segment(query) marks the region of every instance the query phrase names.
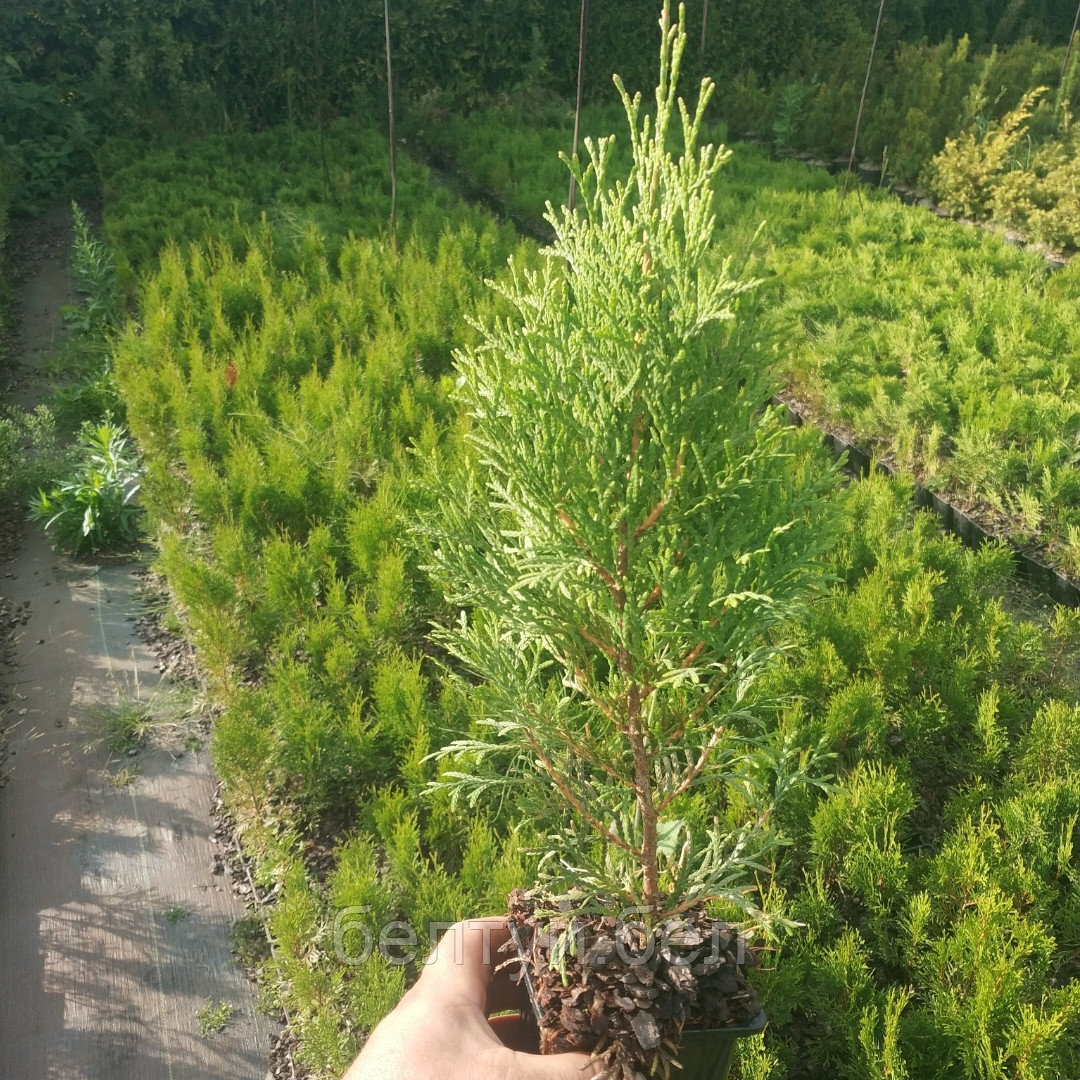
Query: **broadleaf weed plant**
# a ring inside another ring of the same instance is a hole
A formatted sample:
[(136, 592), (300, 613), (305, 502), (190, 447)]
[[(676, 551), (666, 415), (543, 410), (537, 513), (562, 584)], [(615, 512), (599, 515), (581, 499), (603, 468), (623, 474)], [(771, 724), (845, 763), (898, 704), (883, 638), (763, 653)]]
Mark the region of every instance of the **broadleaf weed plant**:
[(9, 407), (0, 412), (0, 497), (14, 504), (23, 504), (35, 490), (67, 467), (68, 456), (58, 437), (56, 419), (51, 409), (45, 405), (39, 405), (30, 411)]
[(58, 547), (77, 556), (105, 551), (129, 550), (138, 539), (140, 509), (134, 500), (140, 488), (141, 466), (123, 431), (109, 421), (96, 425), (85, 425), (77, 442), (75, 464), (71, 473), (47, 490), (41, 490), (29, 509), (33, 518), (42, 522)]
[[(712, 84), (705, 80), (694, 113), (675, 94), (684, 37), (665, 4), (655, 121), (616, 79), (629, 124), (633, 162), (623, 179), (611, 174), (613, 139), (587, 140), (588, 168), (572, 163), (584, 210), (547, 210), (556, 238), (540, 271), (519, 271), (496, 288), (513, 315), (483, 322), (479, 343), (459, 354), (459, 387), (474, 455), (465, 486), (451, 490), (433, 458), (428, 480), (442, 496), (421, 525), (435, 578), (462, 613), (459, 622), (436, 632), (440, 644), (482, 683), (473, 693), (481, 716), (472, 735), (437, 752), (443, 769), (435, 785), (475, 803), (510, 785), (548, 833), (541, 862), (548, 896), (639, 906), (652, 924), (717, 898), (763, 918), (748, 892), (749, 877), (776, 838), (768, 826), (773, 808), (792, 788), (821, 776), (815, 754), (793, 755), (771, 735), (761, 713), (747, 709), (748, 688), (779, 650), (784, 623), (811, 593), (818, 557), (836, 536), (830, 502), (837, 476), (761, 402), (769, 400), (770, 377), (749, 294), (756, 283), (715, 253), (714, 182), (730, 153), (696, 143)], [(681, 809), (707, 783), (725, 805), (734, 791), (745, 812), (737, 825), (692, 835)], [(681, 127), (683, 150), (677, 159), (665, 145), (672, 125)]]

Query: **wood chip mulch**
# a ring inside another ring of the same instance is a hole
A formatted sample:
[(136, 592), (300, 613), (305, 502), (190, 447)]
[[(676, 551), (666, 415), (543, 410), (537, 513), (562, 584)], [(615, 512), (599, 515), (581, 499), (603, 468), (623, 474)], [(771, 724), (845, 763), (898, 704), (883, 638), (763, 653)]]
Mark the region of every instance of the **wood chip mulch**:
[[(752, 947), (733, 925), (709, 917), (702, 906), (660, 922), (649, 930), (631, 913), (624, 922), (615, 917), (620, 905), (614, 902), (603, 912), (586, 912), (563, 901), (556, 917), (537, 916), (539, 897), (516, 889), (509, 897), (509, 922), (522, 947), (525, 972), (538, 1015), (541, 1053), (585, 1051), (596, 1055), (608, 1080), (640, 1080), (657, 1075), (677, 1075), (678, 1046), (683, 1029), (709, 1029), (752, 1024), (759, 1012), (758, 994), (747, 982), (746, 971), (757, 963)], [(551, 964), (552, 950), (567, 929), (576, 937), (577, 947), (564, 959), (565, 975)], [(555, 905), (548, 901), (543, 906), (549, 913)]]

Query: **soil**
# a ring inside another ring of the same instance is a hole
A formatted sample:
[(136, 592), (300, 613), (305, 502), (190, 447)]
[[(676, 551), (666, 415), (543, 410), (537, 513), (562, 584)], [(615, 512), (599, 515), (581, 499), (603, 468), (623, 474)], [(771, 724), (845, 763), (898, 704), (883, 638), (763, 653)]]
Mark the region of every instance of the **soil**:
[[(647, 929), (634, 913), (624, 920), (611, 913), (619, 910), (619, 903), (596, 905), (587, 911), (564, 900), (558, 905), (559, 915), (538, 914), (541, 897), (517, 889), (509, 896), (509, 919), (538, 1024), (540, 1053), (593, 1052), (608, 1080), (639, 1080), (656, 1075), (669, 1076), (676, 1068), (684, 1030), (743, 1028), (757, 1020), (760, 1009), (757, 993), (747, 980), (746, 971), (756, 965), (755, 954), (734, 926), (708, 916), (701, 904)], [(566, 933), (576, 942), (558, 964), (551, 961)]]
[[(214, 874), (211, 813), (217, 785), (197, 720), (173, 717), (129, 749), (110, 751), (105, 722), (135, 701), (154, 715), (180, 692), (161, 670), (185, 671), (176, 648), (156, 656), (138, 634), (137, 620), (146, 619), (139, 564), (125, 560), (76, 561), (54, 553), (40, 530), (27, 528), (10, 512), (0, 535), (0, 634), (8, 639), (0, 677), (7, 748), (0, 790), (0, 1079), (20, 1080), (263, 1080), (275, 1026), (255, 1009), (254, 989), (230, 955), (230, 931), (246, 910), (224, 875)], [(72, 302), (67, 209), (59, 206), (42, 220), (14, 231), (7, 262), (15, 268), (16, 332), (5, 351), (9, 369), (4, 401), (30, 408), (49, 390), (47, 363), (62, 339), (61, 305)], [(197, 1014), (208, 1004), (228, 1003), (232, 1011), (223, 1031), (203, 1033)]]

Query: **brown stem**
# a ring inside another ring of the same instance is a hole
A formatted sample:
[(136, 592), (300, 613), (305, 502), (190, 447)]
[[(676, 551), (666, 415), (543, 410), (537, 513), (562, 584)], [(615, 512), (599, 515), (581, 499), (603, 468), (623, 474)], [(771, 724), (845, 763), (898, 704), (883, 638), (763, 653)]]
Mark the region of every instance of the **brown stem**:
[(573, 521), (565, 511), (560, 510), (557, 515), (559, 521), (568, 529), (578, 547), (585, 553), (590, 564), (610, 590), (620, 612), (625, 605), (625, 591), (616, 579), (597, 559), (577, 534), (577, 528)]
[(655, 525), (666, 505), (666, 496), (662, 496), (644, 521), (634, 530), (634, 538), (638, 539), (646, 532)]
[(592, 644), (611, 659), (615, 658), (617, 654), (615, 648), (609, 644), (602, 642), (584, 627), (580, 627), (580, 632), (583, 638)]
[(680, 669), (684, 669), (690, 666), (694, 663), (704, 650), (706, 644), (704, 641), (700, 641), (682, 661), (679, 666)]
[(636, 857), (639, 853), (628, 843), (592, 815), (581, 800), (574, 793), (561, 774), (542, 751), (529, 729), (523, 729), (525, 736), (534, 752), (552, 781), (569, 804), (582, 819), (586, 821), (593, 830), (623, 850)]
[[(634, 531), (634, 538), (638, 539), (646, 532), (655, 525), (667, 504), (667, 495), (663, 495), (646, 518)], [(681, 450), (677, 458), (673, 479), (673, 483), (678, 481), (683, 467)]]
[(718, 675), (699, 705), (687, 716), (682, 725), (667, 737), (668, 743), (674, 743), (682, 738), (690, 724), (698, 720), (724, 687), (724, 676)]
[(659, 915), (660, 906), (659, 885), (657, 812), (653, 800), (651, 763), (641, 722), (641, 703), (639, 687), (635, 682), (631, 682), (627, 695), (627, 734), (633, 753), (635, 794), (642, 821), (642, 846), (638, 856), (643, 873), (644, 889), (643, 898), (655, 917)]
[(561, 730), (556, 730), (555, 734), (572, 752), (580, 758), (593, 764), (617, 782), (621, 787), (625, 782), (625, 777), (614, 768), (591, 753), (581, 744), (576, 741), (569, 733)]

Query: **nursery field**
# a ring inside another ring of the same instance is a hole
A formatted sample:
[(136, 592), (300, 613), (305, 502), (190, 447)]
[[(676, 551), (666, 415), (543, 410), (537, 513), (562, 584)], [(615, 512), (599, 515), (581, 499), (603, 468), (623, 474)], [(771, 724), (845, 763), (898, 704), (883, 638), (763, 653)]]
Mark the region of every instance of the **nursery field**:
[[(1, 10), (0, 328), (11, 329), (11, 223), (73, 197), (72, 305), (61, 310), (67, 340), (43, 369), (57, 390), (34, 411), (0, 407), (0, 502), (29, 507), (55, 546), (82, 559), (139, 552), (153, 571), (162, 628), (192, 649), (224, 811), (216, 830), (248, 908), (232, 944), (259, 984), (260, 1008), (285, 1026), (268, 1065), (278, 1080), (337, 1080), (421, 972), (430, 941), (454, 919), (508, 912), (524, 932), (548, 1049), (589, 1033), (608, 1080), (671, 1079), (682, 1027), (768, 1023), (739, 1042), (728, 1080), (1078, 1080), (1080, 1064), (1080, 609), (1057, 606), (1014, 577), (1017, 552), (1080, 584), (1080, 259), (1080, 43), (1072, 0), (688, 4), (661, 14), (659, 85), (641, 107), (613, 92), (656, 82), (656, 0), (586, 8), (572, 2), (360, 4), (46, 0)], [(974, 550), (915, 505), (931, 491), (993, 537)], [(848, 476), (822, 433), (847, 442), (887, 468)], [(849, 152), (885, 183), (849, 187), (827, 167)], [(686, 959), (720, 918), (726, 945), (700, 964)], [(626, 942), (663, 946), (646, 965), (611, 960)], [(888, 184), (939, 207), (905, 206)]]
[[(445, 477), (466, 466), (465, 422), (454, 403), (454, 350), (476, 343), (475, 322), (502, 310), (483, 280), (540, 264), (535, 246), (445, 192), (422, 167), (398, 157), (398, 237), (389, 237), (386, 150), (365, 132), (330, 130), (324, 172), (314, 137), (278, 129), (258, 136), (215, 137), (134, 157), (122, 143), (104, 152), (105, 229), (136, 315), (114, 339), (112, 367), (144, 465), (145, 528), (170, 591), (172, 620), (193, 642), (219, 708), (212, 747), (275, 949), (259, 959), (266, 1005), (291, 1017), (299, 1069), (314, 1078), (339, 1076), (368, 1032), (417, 972), (377, 952), (354, 964), (365, 938), (395, 918), (425, 937), (428, 924), (504, 908), (506, 894), (535, 873), (533, 826), (507, 794), (466, 810), (430, 784), (447, 768), (429, 755), (478, 729), (478, 705), (447, 672), (427, 630), (456, 616), (427, 575), (410, 522), (429, 508), (419, 462), (437, 460)], [(751, 690), (778, 750), (833, 754), (814, 786), (783, 805), (771, 827), (786, 838), (760, 870), (761, 904), (803, 924), (778, 939), (758, 980), (770, 1029), (744, 1046), (739, 1075), (753, 1079), (1055, 1078), (1080, 1074), (1080, 881), (1075, 854), (1080, 807), (1079, 619), (1012, 614), (1009, 552), (999, 545), (971, 553), (910, 505), (910, 482), (876, 478), (837, 494), (844, 538), (826, 559), (829, 583), (791, 633), (790, 646)], [(824, 420), (1003, 525), (1015, 541), (1041, 544), (1064, 566), (1076, 555), (1077, 303), (1075, 271), (1050, 274), (1040, 260), (867, 191), (851, 195), (839, 221), (835, 180), (740, 145), (720, 175), (717, 255), (735, 254), (765, 279), (742, 310), (760, 323), (779, 375)], [(563, 167), (544, 172), (560, 137), (544, 129), (503, 173), (481, 162), (480, 141), (507, 122), (497, 115), (439, 131), (461, 168), (525, 214), (563, 196)], [(716, 817), (736, 828), (744, 808), (708, 783), (686, 798), (681, 817), (702, 837)], [(814, 433), (789, 429), (780, 434), (808, 474), (828, 467)]]
[[(1072, 576), (1080, 575), (1080, 370), (1080, 266), (1054, 271), (1037, 253), (1019, 250), (978, 230), (959, 228), (880, 190), (861, 188), (840, 205), (840, 181), (821, 169), (771, 161), (762, 148), (738, 144), (717, 185), (716, 211), (724, 253), (748, 259), (751, 271), (764, 279), (762, 304), (779, 342), (776, 369), (786, 388), (823, 426), (846, 436), (867, 452), (898, 467), (1016, 545), (1035, 552)], [(504, 107), (438, 127), (438, 153), (518, 216), (540, 220), (546, 202), (565, 200), (565, 168), (550, 149), (571, 144), (572, 114), (553, 106), (514, 111)], [(583, 116), (583, 131), (597, 135), (617, 130), (612, 110), (595, 110)], [(722, 125), (708, 136), (723, 143), (726, 133)]]

